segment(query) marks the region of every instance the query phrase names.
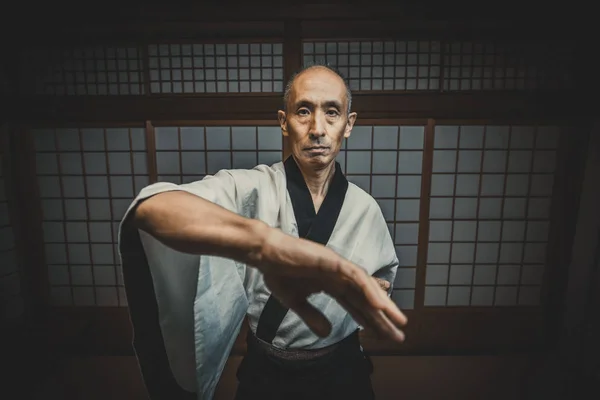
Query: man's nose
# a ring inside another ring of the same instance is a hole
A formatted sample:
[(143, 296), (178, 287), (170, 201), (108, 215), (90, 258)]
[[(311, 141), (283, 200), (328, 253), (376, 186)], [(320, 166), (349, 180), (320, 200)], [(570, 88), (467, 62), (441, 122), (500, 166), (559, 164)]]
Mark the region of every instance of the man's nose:
[(309, 134), (314, 137), (323, 137), (326, 133), (326, 129), (325, 116), (319, 112), (315, 112), (313, 116), (311, 123), (310, 130)]

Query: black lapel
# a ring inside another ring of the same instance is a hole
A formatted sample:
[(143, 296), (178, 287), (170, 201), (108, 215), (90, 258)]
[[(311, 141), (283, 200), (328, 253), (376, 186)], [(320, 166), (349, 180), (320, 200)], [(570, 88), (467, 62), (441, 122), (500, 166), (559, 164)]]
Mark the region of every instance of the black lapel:
[(292, 203), (294, 214), (298, 227), (298, 235), (302, 238), (306, 237), (315, 218), (315, 210), (311, 195), (301, 172), (294, 159), (290, 156), (284, 164), (286, 175), (286, 186)]
[[(289, 193), (298, 226), (299, 237), (304, 238), (325, 245), (329, 240), (334, 229), (344, 201), (348, 186), (348, 182), (341, 171), (340, 165), (336, 162), (334, 175), (326, 196), (317, 214), (315, 212), (314, 205), (310, 193), (300, 170), (294, 159), (290, 156), (284, 163), (286, 173), (287, 189)], [(280, 325), (288, 311), (272, 294), (268, 300), (260, 316), (256, 334), (259, 339), (271, 343), (275, 336)]]

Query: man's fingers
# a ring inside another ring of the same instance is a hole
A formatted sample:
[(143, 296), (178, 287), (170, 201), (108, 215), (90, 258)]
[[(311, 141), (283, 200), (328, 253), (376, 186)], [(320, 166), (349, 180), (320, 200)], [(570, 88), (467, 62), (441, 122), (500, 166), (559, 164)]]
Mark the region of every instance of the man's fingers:
[(347, 293), (346, 299), (357, 309), (363, 310), (362, 314), (365, 318), (367, 322), (366, 326), (371, 327), (373, 331), (382, 336), (401, 343), (404, 339), (404, 333), (398, 328), (406, 323), (406, 317), (398, 310), (396, 305), (391, 300), (386, 293), (381, 290), (374, 279), (367, 279), (361, 290), (357, 286), (352, 287), (353, 291), (358, 291), (358, 293)]
[(405, 326), (408, 322), (407, 317), (402, 313), (394, 302), (389, 298), (387, 298), (387, 305), (383, 310), (388, 317), (395, 325), (400, 326)]
[(405, 315), (401, 312), (397, 306), (389, 296), (385, 293), (380, 291), (379, 293), (384, 304), (384, 306), (381, 310), (382, 314), (386, 317), (384, 319), (386, 323), (391, 323), (395, 329), (396, 328), (406, 325), (407, 319)]
[(399, 328), (396, 324), (391, 321), (383, 310), (375, 308), (372, 308), (370, 312), (365, 313), (367, 321), (366, 327), (368, 327), (380, 337), (403, 343), (405, 337), (404, 333)]
[[(401, 343), (404, 339), (404, 335), (399, 327), (405, 325), (407, 320), (394, 303), (381, 288), (374, 278), (366, 274), (364, 270), (349, 263), (342, 265), (340, 270), (346, 278), (345, 280), (346, 286), (337, 297), (343, 297), (346, 304), (352, 306), (345, 308), (358, 320), (356, 321), (362, 325), (370, 328), (381, 336)], [(359, 320), (359, 318), (364, 319), (364, 323)]]
[(327, 337), (331, 331), (331, 325), (327, 318), (322, 313), (309, 303), (306, 299), (304, 299), (293, 304), (289, 308), (293, 310), (307, 325), (314, 333), (321, 337)]
[(366, 329), (373, 332), (379, 337), (401, 342), (404, 340), (404, 334), (388, 319), (383, 311), (370, 306), (368, 302), (359, 300), (360, 296), (352, 293), (348, 293), (339, 297), (338, 302), (351, 314), (358, 324), (362, 325)]
[(407, 323), (407, 317), (400, 311), (396, 305), (387, 294), (387, 292), (382, 292), (376, 278), (374, 279), (366, 279), (369, 278), (366, 274), (355, 274), (358, 289), (363, 292), (368, 302), (374, 307), (385, 311), (385, 312), (396, 325), (403, 326)]
[(388, 318), (384, 311), (380, 310), (381, 311), (377, 311), (377, 314), (375, 318), (380, 329), (381, 334), (385, 337), (387, 337), (395, 341), (402, 342), (405, 340), (405, 336), (402, 330), (399, 329), (397, 325)]
[(408, 323), (407, 318), (400, 310), (391, 298), (387, 294), (387, 292), (380, 292), (382, 299), (385, 304), (382, 310), (383, 310), (388, 317), (395, 325), (400, 326), (404, 326)]

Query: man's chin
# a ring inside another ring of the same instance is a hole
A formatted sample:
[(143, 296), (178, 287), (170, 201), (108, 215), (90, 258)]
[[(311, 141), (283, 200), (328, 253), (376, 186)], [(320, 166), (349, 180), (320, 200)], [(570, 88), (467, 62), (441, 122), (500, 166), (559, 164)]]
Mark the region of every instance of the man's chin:
[(316, 169), (321, 169), (326, 167), (331, 164), (335, 160), (331, 156), (331, 154), (319, 154), (317, 155), (313, 154), (311, 155), (305, 154), (299, 161), (309, 167)]

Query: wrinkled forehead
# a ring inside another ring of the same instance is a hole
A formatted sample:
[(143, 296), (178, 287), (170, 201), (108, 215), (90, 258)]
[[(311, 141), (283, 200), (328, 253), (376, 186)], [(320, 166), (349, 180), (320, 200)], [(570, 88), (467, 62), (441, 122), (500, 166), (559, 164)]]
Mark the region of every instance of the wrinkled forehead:
[(345, 84), (339, 76), (325, 68), (319, 67), (314, 67), (300, 73), (295, 79), (291, 87), (289, 99), (291, 105), (300, 102), (322, 103), (327, 102), (338, 102), (346, 107), (347, 103), (347, 93)]

